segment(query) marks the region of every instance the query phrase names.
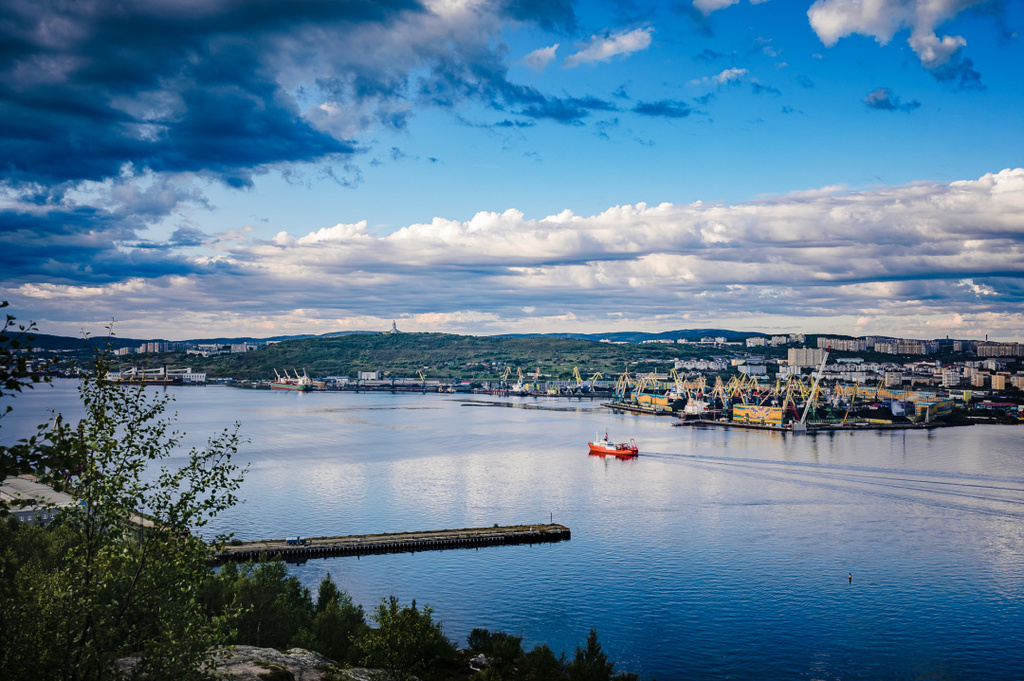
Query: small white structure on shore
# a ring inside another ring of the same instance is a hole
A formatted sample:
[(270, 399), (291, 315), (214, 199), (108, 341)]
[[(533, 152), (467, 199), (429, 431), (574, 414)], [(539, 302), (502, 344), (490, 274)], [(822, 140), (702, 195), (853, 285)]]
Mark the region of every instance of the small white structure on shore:
[(0, 485), (0, 497), (7, 505), (12, 515), (24, 522), (47, 525), (62, 508), (75, 505), (75, 500), (68, 494), (56, 491), (50, 487), (39, 482), (31, 476), (18, 476), (5, 479)]

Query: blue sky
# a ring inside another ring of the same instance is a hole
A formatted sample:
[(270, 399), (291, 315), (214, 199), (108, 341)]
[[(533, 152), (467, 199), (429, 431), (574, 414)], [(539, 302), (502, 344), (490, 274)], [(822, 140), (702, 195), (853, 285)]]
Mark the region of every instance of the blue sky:
[(49, 333), (97, 332), (112, 319), (119, 335), (176, 338), (390, 328), (467, 333), (639, 330), (712, 327), (760, 330), (1024, 340), (1024, 46), (1024, 3), (998, 0), (876, 0), (639, 2), (502, 1), (153, 0), (115, 3), (0, 0), (6, 22), (0, 22), (0, 296)]

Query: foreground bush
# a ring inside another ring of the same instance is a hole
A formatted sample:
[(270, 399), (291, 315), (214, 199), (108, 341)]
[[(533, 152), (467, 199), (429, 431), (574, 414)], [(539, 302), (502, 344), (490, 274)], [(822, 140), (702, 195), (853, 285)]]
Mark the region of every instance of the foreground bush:
[(362, 607), (354, 605), (350, 596), (338, 588), (328, 573), (321, 582), (315, 604), (308, 589), (302, 586), (296, 577), (287, 575), (287, 565), (282, 560), (243, 564), (227, 563), (204, 586), (204, 597), (210, 614), (229, 616), (233, 631), (226, 636), (225, 643), (275, 648), (281, 650), (298, 647), (317, 652), (342, 664), (358, 664), (360, 655), (353, 643), (367, 628)]
[(375, 608), (372, 617), (378, 626), (367, 630), (358, 641), (363, 666), (389, 670), (400, 676), (434, 676), (441, 670), (451, 666), (456, 654), (455, 645), (444, 635), (441, 624), (433, 621), (432, 610), (428, 605), (419, 610), (414, 599), (410, 606), (400, 606), (397, 598), (393, 596), (384, 600)]
[(478, 675), (481, 681), (638, 681), (637, 675), (630, 673), (614, 674), (614, 664), (609, 662), (599, 643), (596, 630), (591, 628), (584, 647), (577, 647), (573, 659), (567, 663), (564, 653), (557, 658), (547, 645), (538, 645), (528, 652), (524, 652), (521, 645), (522, 638), (499, 632), (492, 633), (485, 629), (474, 629), (468, 637), (467, 642), (472, 652), (483, 654), (488, 660), (488, 664)]

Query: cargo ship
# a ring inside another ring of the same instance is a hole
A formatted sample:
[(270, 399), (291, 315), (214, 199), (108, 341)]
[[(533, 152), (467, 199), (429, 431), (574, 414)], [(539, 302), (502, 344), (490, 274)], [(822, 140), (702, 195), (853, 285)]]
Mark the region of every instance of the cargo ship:
[(305, 368), (301, 377), (295, 370), (295, 378), (290, 377), (286, 369), (283, 377), (275, 370), (276, 380), (271, 383), (271, 389), (278, 390), (310, 391), (314, 388), (313, 383), (306, 373)]
[(634, 439), (630, 438), (629, 442), (615, 443), (610, 441), (607, 430), (603, 439), (597, 439), (597, 434), (595, 434), (595, 441), (588, 443), (591, 455), (612, 455), (621, 458), (632, 458), (638, 456), (638, 447)]

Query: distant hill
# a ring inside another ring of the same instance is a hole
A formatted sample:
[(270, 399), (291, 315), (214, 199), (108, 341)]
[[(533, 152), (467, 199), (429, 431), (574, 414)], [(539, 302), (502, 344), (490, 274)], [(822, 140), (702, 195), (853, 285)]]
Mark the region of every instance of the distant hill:
[[(160, 338), (138, 338), (95, 336), (88, 338), (63, 336), (34, 332), (32, 346), (47, 350), (76, 350), (106, 346), (108, 342), (112, 348), (135, 347), (147, 342), (180, 342), (196, 344), (222, 344), (261, 343), (313, 339), (337, 338), (359, 335), (373, 335), (382, 333), (378, 331), (336, 331), (317, 335), (309, 334), (283, 335), (260, 338), (248, 336), (244, 337), (216, 337), (198, 338), (181, 341), (170, 341)], [(760, 332), (742, 332), (720, 329), (690, 329), (663, 332), (615, 332), (600, 334), (574, 333), (500, 334), (490, 336), (479, 336), (479, 338), (559, 338), (595, 341), (607, 340), (613, 342), (639, 343), (645, 340), (674, 340), (678, 339), (697, 340), (703, 337), (724, 337), (733, 342), (752, 336), (766, 336)], [(420, 334), (425, 335), (448, 335), (444, 334)]]
[(158, 341), (160, 339), (149, 339), (145, 340), (102, 336), (95, 336), (87, 338), (79, 337), (70, 337), (33, 332), (29, 334), (32, 339), (30, 346), (46, 350), (76, 350), (100, 348), (108, 346), (115, 349), (123, 347), (134, 347), (146, 342)]
[(125, 347), (137, 347), (144, 343), (154, 342), (222, 345), (248, 343), (262, 343), (317, 338), (328, 338), (352, 335), (366, 335), (380, 333), (375, 331), (342, 331), (316, 335), (308, 334), (275, 336), (262, 338), (250, 337), (228, 337), (198, 338), (181, 341), (170, 341), (160, 338), (132, 338), (116, 336), (93, 336), (86, 339), (79, 336), (63, 336), (34, 332), (30, 334), (33, 339), (31, 346), (46, 350), (73, 350), (90, 349), (108, 346), (114, 349)]
[(607, 340), (613, 342), (622, 342), (637, 343), (647, 340), (675, 340), (679, 339), (696, 340), (706, 337), (723, 337), (731, 341), (736, 341), (753, 336), (766, 336), (770, 335), (758, 332), (742, 332), (720, 329), (689, 329), (683, 330), (656, 332), (613, 332), (598, 334), (569, 333), (525, 334), (502, 334), (494, 336), (500, 338), (569, 338), (596, 341)]
[(232, 377), (238, 379), (270, 379), (276, 370), (307, 370), (311, 376), (354, 376), (361, 371), (380, 371), (392, 376), (415, 378), (420, 371), (428, 378), (497, 379), (509, 366), (514, 377), (520, 371), (529, 376), (539, 369), (543, 377), (569, 379), (575, 367), (586, 377), (598, 371), (610, 378), (626, 371), (667, 371), (686, 346), (688, 356), (711, 356), (723, 350), (671, 344), (616, 344), (587, 339), (545, 336), (504, 337), (492, 336), (466, 336), (432, 333), (376, 333), (297, 339), (269, 345), (256, 351), (202, 357), (180, 353), (163, 353), (159, 355), (134, 355), (118, 358), (123, 366), (165, 363), (176, 366), (187, 366), (215, 377)]

